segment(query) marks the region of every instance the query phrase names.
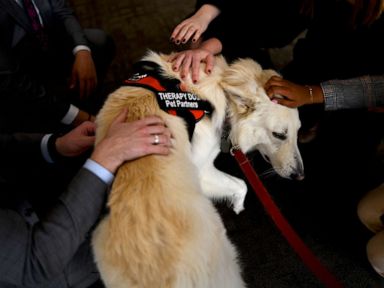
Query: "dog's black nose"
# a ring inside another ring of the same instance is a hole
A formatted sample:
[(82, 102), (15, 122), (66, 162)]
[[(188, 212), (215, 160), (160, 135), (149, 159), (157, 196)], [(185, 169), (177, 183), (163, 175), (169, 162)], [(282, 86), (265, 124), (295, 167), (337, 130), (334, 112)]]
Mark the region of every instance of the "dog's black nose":
[(296, 161), (295, 166), (291, 166), (292, 170), (292, 172), (290, 175), (290, 177), (291, 179), (300, 181), (304, 179), (305, 176), (303, 163), (302, 163), (301, 159), (299, 162), (298, 157), (296, 157)]
[(300, 171), (301, 172), (295, 172), (291, 174), (290, 173), (290, 177), (291, 179), (300, 181), (304, 179), (305, 177), (305, 176), (304, 172)]

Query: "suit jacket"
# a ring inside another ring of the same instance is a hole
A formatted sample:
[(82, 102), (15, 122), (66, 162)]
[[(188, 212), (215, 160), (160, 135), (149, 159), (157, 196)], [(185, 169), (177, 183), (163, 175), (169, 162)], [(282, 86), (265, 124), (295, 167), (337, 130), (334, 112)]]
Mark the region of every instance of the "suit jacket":
[(98, 279), (98, 273), (93, 261), (89, 240), (89, 232), (98, 219), (101, 213), (107, 190), (106, 184), (88, 170), (83, 168), (72, 181), (67, 190), (61, 197), (57, 204), (45, 218), (39, 220), (26, 203), (21, 203), (16, 209), (0, 208), (0, 287), (5, 288), (11, 287), (56, 288), (84, 288), (89, 286)]
[[(8, 134), (0, 133), (0, 177), (5, 180), (8, 176), (13, 174), (17, 175), (17, 172), (23, 164), (23, 162), (25, 159), (29, 159), (29, 162), (33, 162), (33, 166), (36, 166), (39, 162), (39, 165), (43, 165), (45, 162), (42, 155), (40, 145), (42, 139), (45, 134), (37, 134), (39, 133), (31, 134), (22, 133)], [(26, 162), (24, 165), (29, 165)]]
[[(0, 177), (0, 287), (5, 288), (25, 287), (42, 288), (65, 288), (69, 287), (86, 288), (99, 278), (93, 259), (89, 241), (89, 232), (98, 219), (102, 211), (107, 191), (107, 185), (91, 172), (83, 167), (71, 182), (54, 207), (43, 219), (39, 219), (28, 202), (22, 201), (8, 203), (9, 195), (15, 192), (12, 185), (3, 185), (8, 182), (1, 183), (1, 174)], [(37, 157), (35, 165), (41, 165), (42, 161), (38, 162), (40, 157), (39, 145), (42, 135), (27, 135), (23, 134), (11, 135), (0, 134), (0, 169), (5, 168), (14, 157), (19, 158), (24, 153), (32, 153)], [(21, 172), (19, 181), (25, 180)]]
[[(56, 71), (43, 71), (45, 57), (49, 55), (49, 51), (42, 52), (37, 41), (34, 36), (27, 16), (23, 8), (14, 0), (0, 0), (0, 104), (0, 129), (12, 127), (12, 131), (19, 129), (24, 129), (40, 127), (39, 124), (44, 123), (58, 122), (68, 110), (70, 103), (63, 103), (62, 97), (58, 97), (45, 81), (46, 76), (52, 75)], [(78, 45), (88, 45), (84, 32), (72, 11), (66, 4), (64, 0), (34, 0), (39, 10), (49, 40), (56, 39), (66, 39), (69, 47), (73, 48)]]
[[(73, 41), (73, 47), (77, 45), (88, 45), (82, 28), (73, 13), (64, 0), (52, 0), (48, 1), (44, 0), (33, 0), (38, 8), (41, 17), (45, 28), (50, 32), (51, 32), (53, 26), (58, 24), (64, 26), (66, 31)], [(16, 46), (25, 35), (32, 32), (32, 28), (27, 15), (22, 7), (14, 0), (1, 0), (0, 3), (1, 10), (0, 15), (0, 22), (3, 28), (4, 23), (9, 28), (19, 26), (17, 29), (10, 29), (6, 35), (1, 35), (2, 40), (6, 40), (5, 43), (11, 43), (12, 46)], [(3, 38), (3, 36), (7, 37), (11, 37), (12, 41), (10, 42), (8, 38)]]

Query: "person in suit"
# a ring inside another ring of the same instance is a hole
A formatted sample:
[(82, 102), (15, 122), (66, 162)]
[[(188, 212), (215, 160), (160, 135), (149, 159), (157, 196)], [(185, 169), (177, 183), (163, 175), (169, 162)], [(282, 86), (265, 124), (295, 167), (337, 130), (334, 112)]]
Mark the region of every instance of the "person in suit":
[[(34, 134), (0, 134), (0, 188), (0, 287), (5, 288), (27, 287), (54, 288), (86, 288), (96, 283), (99, 277), (92, 255), (89, 240), (92, 229), (102, 214), (103, 209), (114, 174), (122, 163), (151, 154), (168, 155), (171, 145), (170, 132), (159, 117), (152, 116), (133, 122), (125, 122), (127, 111), (123, 111), (116, 118), (110, 127), (106, 137), (95, 146), (92, 153), (49, 212), (42, 216), (36, 213), (33, 206), (22, 197), (15, 197), (12, 185), (7, 185), (7, 175), (2, 172), (9, 170), (8, 164), (20, 160), (25, 153), (34, 154), (36, 161), (30, 166), (43, 165), (47, 155), (41, 153), (45, 136)], [(83, 153), (93, 146), (95, 123), (86, 121), (66, 134), (57, 138), (54, 142), (55, 153), (69, 157)], [(23, 173), (19, 172), (19, 181), (23, 179)], [(155, 135), (159, 135), (159, 143), (155, 141)], [(53, 153), (48, 149), (48, 153)]]
[[(44, 1), (40, 0), (0, 0), (0, 133), (49, 133), (60, 134), (65, 133), (74, 127), (87, 120), (93, 120), (96, 113), (103, 102), (103, 96), (99, 92), (102, 77), (113, 57), (114, 47), (112, 39), (103, 31), (99, 29), (83, 29), (65, 0)], [(26, 173), (27, 181), (14, 181), (20, 191), (39, 189), (41, 192), (34, 202), (39, 203), (42, 210), (46, 210), (61, 192), (83, 163), (87, 155), (80, 155), (69, 160), (64, 160), (52, 167), (38, 166)], [(23, 163), (34, 161), (33, 156), (24, 154)]]
[[(77, 125), (86, 120), (92, 120), (94, 115), (101, 106), (103, 99), (88, 99), (92, 95), (97, 95), (96, 89), (105, 75), (108, 67), (114, 57), (114, 47), (113, 40), (103, 31), (99, 29), (83, 29), (80, 25), (73, 12), (64, 0), (45, 1), (41, 0), (0, 0), (0, 92), (1, 96), (0, 121), (2, 129), (9, 132), (16, 131), (32, 131), (37, 129), (41, 131), (66, 125)], [(30, 9), (35, 16), (31, 16)]]

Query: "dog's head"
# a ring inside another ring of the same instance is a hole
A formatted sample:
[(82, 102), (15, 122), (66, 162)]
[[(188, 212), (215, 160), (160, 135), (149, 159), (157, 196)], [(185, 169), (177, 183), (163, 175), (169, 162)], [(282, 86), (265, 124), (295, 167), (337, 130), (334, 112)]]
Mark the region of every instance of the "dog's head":
[(285, 178), (296, 179), (303, 179), (304, 173), (302, 159), (297, 144), (297, 134), (300, 127), (300, 122), (297, 109), (289, 108), (272, 102), (266, 94), (264, 87), (265, 82), (273, 75), (277, 75), (277, 73), (271, 70), (264, 70), (254, 61), (250, 59), (239, 59), (229, 66), (229, 67), (224, 73), (222, 85), (227, 95), (229, 104), (228, 109), (231, 125), (230, 138), (233, 144), (239, 145), (242, 151), (246, 153), (256, 150), (260, 152), (266, 160), (270, 162), (275, 171), (281, 176)]

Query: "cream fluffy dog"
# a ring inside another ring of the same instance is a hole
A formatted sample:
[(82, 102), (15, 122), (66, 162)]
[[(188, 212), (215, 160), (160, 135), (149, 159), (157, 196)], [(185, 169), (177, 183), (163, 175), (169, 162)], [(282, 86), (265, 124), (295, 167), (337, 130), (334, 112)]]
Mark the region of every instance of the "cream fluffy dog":
[[(158, 115), (164, 119), (174, 138), (172, 152), (167, 156), (150, 155), (121, 165), (114, 181), (108, 201), (109, 213), (100, 223), (93, 234), (93, 245), (96, 262), (105, 285), (109, 288), (131, 287), (144, 288), (164, 287), (177, 288), (238, 288), (245, 287), (235, 248), (229, 240), (222, 222), (209, 198), (229, 198), (236, 212), (242, 211), (246, 188), (244, 181), (219, 171), (212, 164), (219, 151), (221, 134), (227, 111), (233, 128), (230, 135), (233, 143), (237, 144), (246, 152), (258, 148), (270, 161), (282, 177), (300, 177), (303, 173), (301, 159), (297, 149), (296, 138), (300, 124), (296, 110), (287, 108), (271, 102), (261, 87), (271, 72), (265, 72), (252, 60), (241, 60), (229, 68), (223, 57), (217, 57), (215, 68), (209, 76), (203, 74), (198, 84), (194, 85), (188, 79), (184, 84), (199, 97), (209, 101), (213, 107), (212, 115), (203, 117), (196, 125), (192, 140), (189, 141), (186, 125), (183, 119), (169, 114), (160, 109), (152, 91), (138, 87), (122, 87), (111, 94), (97, 117), (97, 141), (103, 138), (109, 125), (125, 106), (129, 109), (127, 121), (139, 119), (147, 115)], [(179, 75), (172, 71), (167, 55), (150, 52), (142, 59), (159, 64), (166, 77), (179, 79)]]

